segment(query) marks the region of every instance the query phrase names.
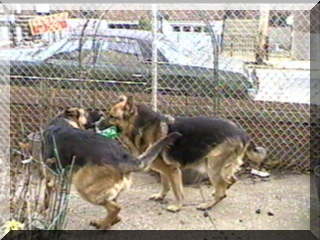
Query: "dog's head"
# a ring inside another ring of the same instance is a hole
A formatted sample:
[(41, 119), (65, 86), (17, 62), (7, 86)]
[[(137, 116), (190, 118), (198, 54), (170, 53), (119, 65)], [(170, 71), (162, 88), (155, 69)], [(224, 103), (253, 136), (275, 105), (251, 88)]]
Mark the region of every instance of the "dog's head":
[(267, 154), (267, 150), (265, 148), (261, 147), (257, 147), (255, 146), (248, 149), (247, 154), (246, 154), (250, 162), (249, 163), (250, 165), (254, 165), (258, 168), (262, 166), (264, 163), (265, 158), (266, 160)]
[(104, 118), (103, 115), (104, 115), (102, 111), (89, 109), (87, 111), (86, 109), (87, 121), (87, 122), (84, 127), (87, 129), (89, 129), (93, 128), (98, 127), (98, 126)]
[(137, 113), (137, 108), (135, 104), (132, 96), (126, 96), (122, 95), (114, 106), (112, 106), (109, 112), (109, 120), (110, 124), (117, 126), (121, 128), (125, 128), (126, 124), (127, 124), (133, 120), (133, 118)]
[(93, 128), (96, 124), (96, 123), (100, 121), (103, 115), (103, 113), (99, 111), (95, 110), (88, 110), (81, 108), (73, 107), (69, 107), (63, 111), (62, 116), (67, 120), (70, 125), (76, 128), (85, 129)]

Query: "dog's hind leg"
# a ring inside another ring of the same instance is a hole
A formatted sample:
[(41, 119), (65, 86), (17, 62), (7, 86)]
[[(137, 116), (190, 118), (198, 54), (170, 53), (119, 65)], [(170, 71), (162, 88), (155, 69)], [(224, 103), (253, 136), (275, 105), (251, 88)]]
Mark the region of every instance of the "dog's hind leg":
[(121, 221), (121, 219), (118, 215), (121, 209), (121, 207), (114, 201), (107, 201), (104, 205), (108, 213), (107, 217), (101, 220), (96, 221), (92, 221), (91, 220), (90, 225), (94, 226), (98, 229), (104, 230), (108, 229), (113, 225)]
[(219, 178), (215, 180), (214, 188), (215, 187), (214, 199), (206, 203), (203, 203), (198, 206), (197, 209), (202, 210), (204, 210), (209, 209), (213, 207), (221, 201), (226, 197), (226, 191), (228, 188), (229, 185), (231, 185), (222, 178)]
[(102, 166), (92, 165), (94, 166), (90, 165), (83, 167), (75, 173), (73, 180), (75, 186), (82, 198), (91, 203), (100, 206), (104, 207), (107, 211), (107, 216), (101, 220), (93, 221), (90, 222), (90, 225), (92, 225), (99, 229), (107, 229), (121, 220), (118, 214), (122, 208), (116, 203), (116, 199), (121, 191), (124, 190), (129, 182), (126, 182), (126, 177), (121, 174), (118, 170), (111, 166), (106, 165)]
[(239, 152), (237, 147), (243, 148), (242, 145), (235, 142), (226, 142), (217, 147), (211, 152), (207, 155), (207, 172), (211, 183), (214, 187), (215, 191), (212, 195), (214, 196), (213, 200), (206, 203), (201, 204), (196, 208), (202, 210), (208, 209), (213, 207), (226, 197), (226, 190), (230, 188), (236, 181), (235, 173), (239, 170), (240, 166), (242, 163), (243, 153), (245, 150)]

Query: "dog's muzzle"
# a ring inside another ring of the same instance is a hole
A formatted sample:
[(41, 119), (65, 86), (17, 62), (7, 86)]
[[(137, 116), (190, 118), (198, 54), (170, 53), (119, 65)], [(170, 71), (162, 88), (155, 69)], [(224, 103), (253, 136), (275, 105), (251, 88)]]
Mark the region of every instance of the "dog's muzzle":
[(93, 123), (95, 132), (97, 133), (100, 132), (99, 125), (100, 127), (101, 122), (105, 120), (105, 119), (102, 115), (99, 120)]

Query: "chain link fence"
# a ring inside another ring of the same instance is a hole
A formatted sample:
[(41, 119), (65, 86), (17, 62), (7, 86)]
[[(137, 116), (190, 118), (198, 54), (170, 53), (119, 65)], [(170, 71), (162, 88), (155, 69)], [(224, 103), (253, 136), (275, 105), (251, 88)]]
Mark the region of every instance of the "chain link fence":
[[(279, 10), (264, 8), (248, 10), (244, 4), (233, 10), (218, 9), (202, 10), (165, 9), (158, 6), (140, 7), (136, 10), (123, 10), (112, 5), (87, 6), (69, 5), (0, 5), (0, 64), (2, 112), (1, 119), (1, 160), (11, 159), (11, 183), (10, 188), (11, 218), (26, 223), (25, 229), (60, 229), (64, 226), (70, 186), (64, 179), (68, 179), (69, 171), (65, 169), (54, 177), (55, 185), (60, 185), (64, 191), (56, 191), (49, 197), (49, 207), (45, 213), (41, 213), (49, 184), (30, 172), (44, 170), (39, 163), (25, 163), (31, 154), (20, 147), (31, 141), (27, 136), (38, 131), (60, 110), (71, 105), (102, 110), (107, 114), (110, 107), (120, 94), (133, 95), (137, 102), (146, 104), (158, 111), (175, 116), (206, 116), (226, 118), (234, 121), (243, 127), (258, 145), (265, 147), (268, 151), (266, 162), (267, 168), (299, 172), (310, 171), (310, 155), (314, 159), (320, 158), (319, 150), (310, 144), (311, 137), (310, 128), (319, 129), (319, 105), (310, 103), (310, 89), (319, 89), (319, 83), (310, 81), (310, 34), (320, 34), (319, 24), (310, 24), (310, 11), (297, 9)], [(313, 91), (314, 97), (318, 100), (319, 92)], [(313, 136), (319, 137), (319, 131), (313, 131)]]
[[(0, 59), (10, 59), (10, 108), (11, 114), (10, 125), (11, 147), (15, 148), (29, 134), (36, 131), (65, 106), (78, 106), (101, 109), (106, 112), (120, 94), (133, 95), (137, 102), (148, 104), (159, 111), (176, 116), (211, 116), (231, 119), (246, 129), (255, 142), (268, 150), (267, 165), (273, 168), (303, 172), (310, 170), (310, 150), (316, 151), (310, 148), (310, 126), (320, 124), (310, 117), (310, 39), (310, 10), (244, 10), (220, 10), (171, 10), (153, 9), (131, 10), (114, 10), (111, 5), (103, 10), (70, 6), (65, 8), (58, 5), (49, 5), (48, 9), (24, 8), (17, 9), (9, 5), (2, 12), (5, 20), (1, 24), (1, 31), (7, 34), (9, 45), (2, 44), (0, 51)], [(319, 34), (319, 29), (313, 29), (314, 33)]]

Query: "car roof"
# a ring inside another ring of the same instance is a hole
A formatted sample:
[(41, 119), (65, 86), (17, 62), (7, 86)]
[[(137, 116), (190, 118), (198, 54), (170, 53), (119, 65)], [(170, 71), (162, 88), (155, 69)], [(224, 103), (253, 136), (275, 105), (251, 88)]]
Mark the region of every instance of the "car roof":
[[(144, 41), (152, 41), (153, 37), (152, 38), (152, 34), (150, 31), (138, 30), (117, 29), (103, 29), (97, 31), (93, 30), (85, 31), (84, 37), (85, 36), (90, 36), (111, 37), (109, 36), (116, 37), (123, 37), (137, 39)], [(80, 37), (81, 35), (81, 31), (71, 34), (73, 35), (71, 36), (76, 36)]]

